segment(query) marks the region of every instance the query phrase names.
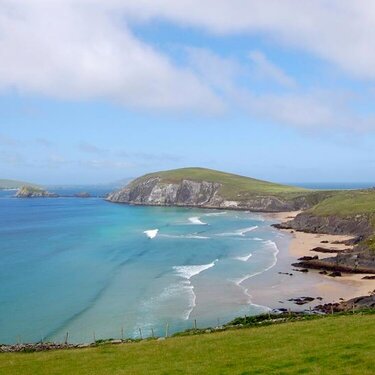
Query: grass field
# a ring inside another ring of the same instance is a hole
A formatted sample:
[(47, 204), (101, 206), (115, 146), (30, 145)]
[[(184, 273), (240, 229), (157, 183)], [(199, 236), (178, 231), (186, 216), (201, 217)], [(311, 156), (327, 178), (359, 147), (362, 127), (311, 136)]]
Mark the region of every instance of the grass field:
[[(139, 178), (142, 179), (157, 176), (161, 177), (162, 181), (168, 183), (177, 183), (184, 179), (187, 179), (195, 181), (202, 181), (217, 182), (223, 185), (219, 193), (225, 198), (234, 200), (245, 199), (250, 196), (256, 194), (271, 195), (296, 196), (308, 193), (310, 190), (297, 187), (273, 183), (242, 176), (204, 168), (182, 168), (180, 169), (152, 173)], [(134, 181), (140, 181), (138, 179)]]
[(352, 191), (348, 191), (338, 192), (331, 197), (322, 201), (309, 211), (310, 212), (316, 215), (325, 216), (333, 215), (344, 216), (351, 216), (359, 214), (375, 214), (375, 190), (354, 190)]
[(33, 374), (99, 374), (103, 375), (134, 374), (277, 374), (353, 374), (366, 375), (374, 374), (375, 364), (375, 315), (332, 316), (314, 320), (261, 327), (241, 329), (201, 335), (170, 338), (164, 341), (144, 341), (139, 343), (118, 345), (105, 345), (87, 349), (34, 353), (0, 354), (0, 374), (14, 375)]

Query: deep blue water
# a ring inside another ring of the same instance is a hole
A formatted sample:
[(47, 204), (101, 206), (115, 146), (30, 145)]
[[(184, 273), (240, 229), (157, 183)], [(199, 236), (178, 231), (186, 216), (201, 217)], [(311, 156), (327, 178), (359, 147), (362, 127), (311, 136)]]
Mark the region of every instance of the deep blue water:
[[(42, 338), (61, 341), (67, 331), (72, 342), (92, 341), (94, 331), (96, 338), (119, 337), (122, 328), (125, 336), (136, 337), (141, 327), (144, 336), (149, 335), (152, 327), (160, 335), (168, 322), (171, 332), (190, 327), (194, 318), (202, 325), (216, 324), (218, 318), (223, 321), (245, 313), (250, 314), (263, 311), (264, 307), (253, 305), (241, 282), (252, 275), (266, 270), (274, 265), (277, 252), (277, 234), (261, 216), (244, 212), (218, 211), (178, 208), (136, 207), (109, 203), (99, 198), (81, 199), (77, 198), (17, 199), (11, 197), (12, 192), (2, 191), (0, 198), (0, 342), (37, 341)], [(149, 239), (143, 231), (159, 229), (156, 238)], [(97, 195), (102, 195), (103, 191), (96, 191)]]

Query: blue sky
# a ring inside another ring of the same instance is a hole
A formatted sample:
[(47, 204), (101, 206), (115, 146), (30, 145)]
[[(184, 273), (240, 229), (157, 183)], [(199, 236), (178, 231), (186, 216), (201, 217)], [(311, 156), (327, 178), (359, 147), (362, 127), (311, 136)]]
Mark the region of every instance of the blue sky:
[(177, 2), (165, 0), (146, 1), (110, 0), (106, 2), (81, 0), (56, 0), (47, 4), (41, 0), (9, 1), (0, 3), (0, 177), (27, 180), (48, 184), (77, 183), (106, 183), (152, 171), (189, 166), (203, 166), (279, 182), (374, 182), (375, 108), (375, 42), (371, 36), (375, 19), (375, 8), (371, 2), (337, 1), (207, 1), (203, 3), (194, 0)]

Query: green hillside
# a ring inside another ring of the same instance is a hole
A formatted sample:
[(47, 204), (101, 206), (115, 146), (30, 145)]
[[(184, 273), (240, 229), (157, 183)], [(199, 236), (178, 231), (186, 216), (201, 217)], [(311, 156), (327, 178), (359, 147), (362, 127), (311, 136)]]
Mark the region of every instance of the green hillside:
[(371, 189), (369, 190), (357, 190), (337, 192), (335, 195), (322, 201), (309, 211), (310, 212), (316, 215), (323, 216), (337, 215), (338, 216), (351, 216), (361, 214), (375, 214), (375, 190)]
[(133, 181), (133, 183), (137, 183), (142, 180), (152, 177), (160, 177), (164, 183), (177, 183), (184, 179), (196, 181), (205, 181), (221, 183), (223, 185), (220, 191), (220, 193), (224, 198), (236, 200), (246, 199), (254, 195), (273, 195), (288, 196), (292, 197), (305, 194), (313, 191), (306, 189), (264, 181), (243, 176), (223, 172), (204, 168), (183, 168), (173, 170), (157, 172), (145, 175)]
[(357, 315), (331, 316), (319, 319), (221, 332), (194, 336), (175, 337), (163, 341), (145, 340), (138, 343), (118, 345), (101, 345), (94, 348), (35, 353), (0, 354), (0, 373), (10, 375), (49, 374), (115, 375), (126, 374), (293, 374), (350, 374), (369, 375), (374, 373), (375, 361), (374, 357), (375, 349), (375, 315)]
[(38, 185), (27, 182), (14, 180), (4, 179), (0, 179), (0, 189), (17, 189), (22, 187), (23, 186), (30, 186), (36, 188), (40, 187)]

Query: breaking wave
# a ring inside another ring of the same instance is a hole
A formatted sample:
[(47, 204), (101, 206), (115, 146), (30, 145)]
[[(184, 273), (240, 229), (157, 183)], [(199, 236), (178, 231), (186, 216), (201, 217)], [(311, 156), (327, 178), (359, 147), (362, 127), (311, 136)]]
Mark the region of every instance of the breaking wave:
[[(173, 268), (178, 276), (184, 279), (179, 285), (178, 289), (179, 288), (189, 293), (189, 298), (188, 307), (183, 317), (187, 321), (189, 318), (191, 313), (196, 305), (196, 295), (194, 292), (194, 287), (191, 283), (190, 279), (195, 276), (208, 269), (214, 267), (218, 259), (217, 259), (211, 263), (202, 265), (178, 266), (174, 266)], [(172, 286), (174, 292), (176, 289), (176, 285)]]
[(159, 229), (154, 229), (150, 230), (147, 230), (143, 232), (149, 239), (152, 239), (156, 237), (159, 231)]
[(220, 233), (216, 235), (220, 236), (245, 236), (245, 234), (254, 230), (258, 228), (258, 226), (251, 226), (251, 227), (240, 229), (233, 232)]
[(234, 258), (234, 259), (239, 260), (245, 262), (246, 262), (251, 258), (252, 254), (253, 253), (250, 253), (246, 256), (239, 256)]
[(207, 225), (207, 223), (202, 222), (200, 219), (200, 217), (191, 217), (187, 220), (189, 220), (191, 224), (198, 225)]

